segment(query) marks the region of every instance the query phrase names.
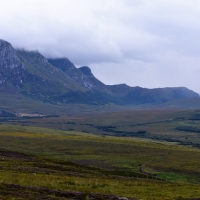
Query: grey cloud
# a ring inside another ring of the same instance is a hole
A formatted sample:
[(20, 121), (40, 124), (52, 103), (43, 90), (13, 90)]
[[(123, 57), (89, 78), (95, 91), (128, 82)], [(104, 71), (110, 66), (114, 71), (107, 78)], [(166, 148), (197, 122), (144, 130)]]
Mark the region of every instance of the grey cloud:
[(12, 43), (14, 47), (23, 48), (30, 50), (38, 50), (47, 57), (67, 57), (78, 66), (85, 65), (89, 65), (92, 69), (97, 77), (107, 84), (122, 83), (126, 83), (133, 86), (138, 85), (146, 87), (186, 86), (199, 92), (197, 74), (200, 73), (199, 63), (200, 59), (200, 41), (198, 40), (200, 31), (200, 25), (198, 21), (200, 17), (200, 1), (196, 0), (191, 1), (183, 0), (169, 1), (161, 0), (102, 0), (100, 1), (88, 0), (18, 0), (16, 6), (16, 1), (12, 0), (0, 1), (0, 7), (3, 8), (0, 14), (0, 38), (4, 39)]

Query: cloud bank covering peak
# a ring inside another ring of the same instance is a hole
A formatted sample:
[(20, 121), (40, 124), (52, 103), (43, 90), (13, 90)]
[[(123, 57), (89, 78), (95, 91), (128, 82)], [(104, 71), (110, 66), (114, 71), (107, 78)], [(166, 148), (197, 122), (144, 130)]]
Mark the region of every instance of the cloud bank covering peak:
[(78, 67), (84, 65), (88, 65), (92, 70), (94, 75), (106, 84), (114, 84), (125, 83), (132, 86), (138, 86), (150, 88), (185, 86), (200, 93), (198, 73), (200, 75), (200, 35), (200, 24), (198, 19), (200, 18), (200, 0), (195, 0), (191, 1), (185, 0), (168, 1), (162, 0), (71, 0), (7, 0), (0, 2), (1, 11), (0, 14), (0, 38), (9, 41), (15, 48), (23, 48), (29, 50), (38, 50), (47, 57), (67, 57)]

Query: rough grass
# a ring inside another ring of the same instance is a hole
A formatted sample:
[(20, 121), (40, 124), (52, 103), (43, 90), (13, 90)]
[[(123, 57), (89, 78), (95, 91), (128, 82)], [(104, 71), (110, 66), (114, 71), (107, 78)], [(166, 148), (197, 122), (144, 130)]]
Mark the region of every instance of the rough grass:
[[(163, 141), (167, 141), (179, 143), (184, 145), (200, 147), (200, 132), (191, 130), (200, 130), (199, 120), (200, 110), (188, 110), (184, 111), (170, 110), (141, 110), (118, 112), (110, 112), (109, 108), (105, 106), (102, 110), (103, 113), (107, 108), (107, 113), (94, 114), (94, 113), (91, 108), (87, 111), (93, 114), (87, 115), (82, 115), (68, 116), (56, 118), (30, 119), (30, 118), (11, 120), (5, 123), (27, 126), (31, 126), (46, 127), (63, 130), (70, 130), (83, 132), (87, 132), (104, 135), (122, 136), (131, 137), (139, 137), (146, 138)], [(142, 131), (146, 134), (142, 135), (136, 134), (141, 131)], [(55, 107), (58, 111), (56, 114), (59, 114), (59, 108)], [(97, 107), (97, 112), (102, 108)], [(69, 114), (71, 108), (65, 108), (69, 110)], [(64, 108), (62, 112), (67, 112)], [(80, 110), (84, 108), (80, 106)], [(77, 113), (80, 111), (78, 108)], [(86, 107), (84, 110), (86, 111)]]
[(142, 169), (145, 173), (145, 169), (148, 168), (147, 173), (149, 169), (154, 173), (168, 172), (171, 173), (178, 173), (182, 176), (185, 176), (188, 180), (199, 181), (200, 168), (199, 167), (199, 161), (200, 157), (199, 150), (190, 148), (178, 147), (175, 145), (168, 145), (160, 143), (154, 143), (154, 141), (140, 140), (132, 138), (120, 138), (105, 136), (103, 137), (90, 134), (70, 131), (59, 131), (45, 128), (25, 127), (14, 127), (3, 125), (5, 126), (0, 126), (0, 138), (1, 136), (0, 147), (12, 150), (16, 150), (20, 152), (25, 152), (30, 154), (66, 160), (71, 160), (78, 163), (97, 166), (99, 167), (113, 169), (120, 169), (133, 172)]
[[(29, 187), (36, 186), (40, 188), (48, 188), (52, 190), (73, 191), (80, 191), (86, 193), (112, 194), (113, 195), (144, 199), (175, 199), (200, 197), (199, 183), (200, 181), (200, 168), (199, 164), (200, 154), (200, 150), (193, 148), (184, 147), (169, 143), (156, 142), (152, 140), (132, 138), (121, 138), (106, 136), (105, 137), (79, 132), (55, 130), (46, 128), (27, 127), (2, 125), (0, 127), (0, 147), (9, 151), (14, 151), (14, 153), (6, 153), (2, 150), (0, 156), (0, 180), (1, 186), (0, 193), (2, 196), (5, 191), (13, 190), (4, 184), (12, 184)], [(35, 192), (30, 188), (26, 190), (31, 190), (30, 195), (34, 196)], [(28, 198), (24, 193), (24, 198)], [(14, 194), (10, 195), (14, 198)], [(155, 180), (159, 178), (162, 180)], [(6, 195), (9, 195), (8, 191)]]

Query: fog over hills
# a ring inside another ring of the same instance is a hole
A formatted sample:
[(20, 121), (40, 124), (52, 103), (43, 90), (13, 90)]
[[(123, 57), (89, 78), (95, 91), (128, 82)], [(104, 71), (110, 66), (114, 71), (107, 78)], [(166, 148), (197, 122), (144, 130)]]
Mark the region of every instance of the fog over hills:
[(93, 104), (91, 105), (108, 104), (128, 105), (137, 104), (158, 104), (174, 100), (181, 99), (198, 98), (200, 95), (193, 91), (183, 87), (169, 88), (162, 88), (150, 89), (138, 87), (131, 87), (125, 84), (109, 85), (104, 84), (93, 75), (90, 68), (86, 66), (76, 68), (73, 63), (72, 64), (68, 58), (46, 58), (37, 51), (27, 51), (19, 49), (14, 49), (10, 43), (0, 39), (0, 88), (7, 88), (7, 92), (14, 91), (27, 97), (45, 102), (49, 102), (55, 104), (59, 103), (63, 104), (68, 103)]

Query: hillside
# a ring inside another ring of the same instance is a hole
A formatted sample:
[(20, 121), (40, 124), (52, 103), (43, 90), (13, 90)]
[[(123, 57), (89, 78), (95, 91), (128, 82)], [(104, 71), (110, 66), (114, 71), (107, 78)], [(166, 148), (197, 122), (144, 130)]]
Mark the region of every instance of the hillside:
[(150, 89), (138, 87), (131, 87), (124, 84), (114, 85), (106, 85), (96, 78), (92, 73), (90, 68), (86, 66), (77, 69), (67, 58), (47, 59), (37, 51), (29, 51), (18, 49), (14, 49), (11, 44), (3, 40), (0, 40), (0, 91), (4, 90), (4, 97), (6, 93), (10, 94), (13, 90), (17, 96), (19, 94), (25, 97), (39, 101), (47, 102), (53, 104), (70, 104), (68, 103), (95, 105), (101, 105), (110, 104), (123, 105), (158, 104), (174, 100), (195, 98), (199, 98), (198, 94), (186, 88), (181, 87), (173, 88), (166, 88)]
[(137, 200), (141, 199), (146, 200), (191, 200), (198, 199), (200, 195), (199, 185), (200, 179), (199, 156), (199, 149), (179, 146), (174, 143), (165, 143), (148, 140), (133, 138), (122, 138), (104, 136), (104, 137), (80, 132), (55, 130), (54, 129), (6, 125), (0, 125), (0, 143), (1, 147), (0, 152), (1, 169), (0, 176), (1, 180), (0, 185), (0, 199), (19, 199), (23, 200), (30, 199), (49, 199), (47, 200), (82, 199), (133, 200)]

